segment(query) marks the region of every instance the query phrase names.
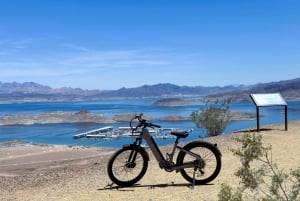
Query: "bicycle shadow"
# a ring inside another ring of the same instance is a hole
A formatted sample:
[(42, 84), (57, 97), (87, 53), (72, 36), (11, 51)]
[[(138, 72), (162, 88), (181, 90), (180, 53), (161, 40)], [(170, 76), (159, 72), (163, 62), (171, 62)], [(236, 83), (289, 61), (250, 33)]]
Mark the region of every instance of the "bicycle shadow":
[[(128, 187), (124, 187), (116, 185), (112, 183), (113, 184), (108, 184), (103, 188), (96, 189), (100, 191), (106, 190), (110, 190), (127, 191), (134, 191), (135, 188), (146, 188), (151, 189), (160, 188), (177, 187), (186, 187), (192, 189), (194, 188), (192, 184), (190, 183), (182, 183), (178, 184), (173, 182), (169, 183), (155, 184), (145, 184), (147, 185), (136, 184)], [(203, 184), (206, 185), (214, 185), (212, 184)]]
[[(243, 130), (234, 131), (231, 133), (250, 133), (257, 132), (257, 129), (255, 128), (251, 129)], [(260, 128), (259, 131), (274, 131), (272, 130), (279, 131), (285, 131), (285, 129), (277, 128)]]

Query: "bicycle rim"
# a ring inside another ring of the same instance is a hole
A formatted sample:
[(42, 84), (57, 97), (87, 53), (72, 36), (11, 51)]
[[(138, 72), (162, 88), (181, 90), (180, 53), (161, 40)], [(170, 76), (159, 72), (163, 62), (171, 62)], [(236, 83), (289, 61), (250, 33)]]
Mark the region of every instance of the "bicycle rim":
[(195, 143), (188, 144), (184, 149), (191, 152), (196, 154), (201, 157), (201, 160), (198, 160), (194, 157), (189, 154), (182, 152), (178, 155), (178, 164), (195, 163), (194, 167), (181, 169), (180, 171), (183, 177), (188, 181), (192, 183), (194, 178), (194, 172), (195, 174), (195, 183), (196, 185), (205, 184), (211, 181), (216, 178), (220, 171), (221, 167), (221, 157), (219, 152), (215, 146), (211, 144), (207, 143), (199, 142), (193, 142)]
[(124, 147), (124, 148), (115, 153), (108, 163), (108, 173), (111, 180), (118, 185), (123, 186), (130, 186), (139, 181), (144, 175), (147, 169), (148, 165), (147, 156), (146, 158), (145, 152), (138, 150), (137, 150), (133, 147)]

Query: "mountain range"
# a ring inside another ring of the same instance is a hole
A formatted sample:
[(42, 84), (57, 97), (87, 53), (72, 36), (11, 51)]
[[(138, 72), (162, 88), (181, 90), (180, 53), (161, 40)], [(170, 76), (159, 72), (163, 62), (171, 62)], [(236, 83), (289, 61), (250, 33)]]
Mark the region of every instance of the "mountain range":
[(97, 100), (111, 98), (127, 98), (150, 97), (172, 97), (197, 96), (207, 98), (218, 98), (231, 97), (236, 101), (250, 101), (249, 94), (254, 93), (281, 93), (286, 100), (300, 100), (300, 78), (296, 78), (296, 79), (257, 84), (253, 85), (231, 85), (222, 87), (218, 86), (209, 87), (201, 86), (189, 87), (191, 86), (180, 86), (168, 83), (162, 83), (154, 85), (145, 85), (133, 88), (126, 88), (124, 87), (117, 90), (88, 90), (77, 88), (66, 87), (58, 88), (53, 88), (33, 82), (17, 83), (18, 82), (4, 83), (0, 82), (0, 102), (10, 102), (43, 101), (56, 101)]

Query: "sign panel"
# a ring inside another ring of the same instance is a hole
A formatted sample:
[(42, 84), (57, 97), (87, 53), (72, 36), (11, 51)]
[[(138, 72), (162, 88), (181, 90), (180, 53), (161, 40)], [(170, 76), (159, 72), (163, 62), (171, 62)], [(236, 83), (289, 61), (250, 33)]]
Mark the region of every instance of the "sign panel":
[(280, 93), (267, 93), (265, 94), (250, 94), (250, 95), (256, 106), (260, 107), (261, 106), (274, 106), (278, 105), (279, 106), (283, 106), (288, 105), (282, 97)]

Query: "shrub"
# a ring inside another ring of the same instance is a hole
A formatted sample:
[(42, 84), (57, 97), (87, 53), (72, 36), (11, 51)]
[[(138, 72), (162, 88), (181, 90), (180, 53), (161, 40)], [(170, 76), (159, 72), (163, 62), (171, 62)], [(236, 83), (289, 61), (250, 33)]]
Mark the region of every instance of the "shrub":
[(197, 111), (193, 111), (191, 115), (191, 119), (195, 122), (198, 128), (202, 128), (206, 130), (208, 136), (216, 136), (222, 134), (225, 129), (227, 126), (230, 120), (230, 109), (231, 99), (227, 99), (220, 102), (219, 101), (219, 100), (212, 102), (209, 100), (205, 102), (205, 106), (201, 108)]
[[(228, 184), (222, 184), (221, 189), (218, 195), (219, 201), (237, 201), (248, 200), (271, 201), (300, 201), (300, 168), (292, 171), (288, 174), (278, 168), (276, 164), (272, 160), (271, 146), (267, 147), (263, 146), (261, 141), (262, 137), (258, 134), (251, 134), (247, 133), (240, 137), (233, 138), (238, 142), (242, 144), (241, 148), (232, 150), (233, 154), (239, 157), (242, 165), (235, 173), (235, 176), (240, 177), (240, 186), (234, 190)], [(254, 168), (251, 166), (253, 162), (259, 162), (258, 167)]]

